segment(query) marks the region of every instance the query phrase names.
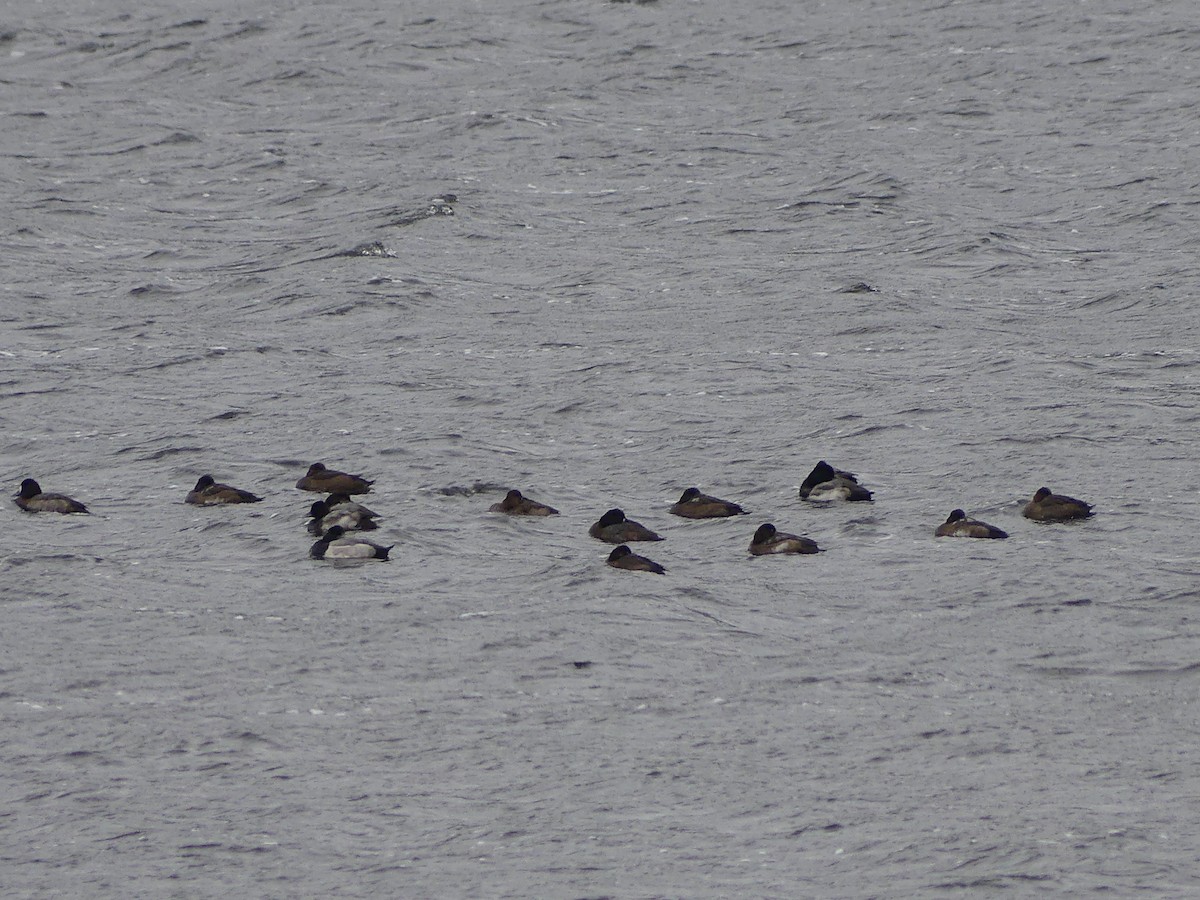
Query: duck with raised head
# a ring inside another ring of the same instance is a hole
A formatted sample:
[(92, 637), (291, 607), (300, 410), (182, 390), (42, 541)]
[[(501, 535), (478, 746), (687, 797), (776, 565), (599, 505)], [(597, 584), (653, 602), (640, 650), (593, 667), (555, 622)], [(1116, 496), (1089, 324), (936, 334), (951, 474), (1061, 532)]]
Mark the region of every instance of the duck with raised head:
[(852, 473), (834, 468), (825, 461), (821, 459), (799, 487), (799, 498), (816, 502), (826, 502), (842, 500), (849, 501), (871, 501), (874, 493), (858, 483), (857, 476)]
[(373, 481), (365, 479), (364, 476), (351, 474), (327, 468), (323, 463), (317, 462), (310, 466), (305, 476), (298, 480), (296, 487), (303, 490), (326, 493), (360, 494), (370, 492)]
[(658, 563), (645, 557), (633, 553), (627, 545), (623, 544), (613, 549), (606, 561), (611, 567), (634, 571), (645, 571), (660, 574), (665, 574), (665, 568)]
[(387, 560), (389, 552), (394, 545), (384, 546), (372, 542), (364, 538), (348, 537), (341, 526), (334, 525), (310, 548), (310, 556), (315, 559), (340, 560), (367, 560), (372, 559)]
[(749, 552), (754, 555), (785, 554), (814, 554), (820, 552), (817, 543), (812, 539), (778, 531), (772, 523), (765, 523), (756, 530), (749, 547)]
[(31, 478), (26, 478), (21, 483), (19, 493), (13, 498), (16, 505), (26, 512), (52, 512), (64, 514), (82, 513), (86, 514), (90, 512), (83, 503), (61, 494), (43, 492), (37, 481)]
[(1041, 487), (1023, 509), (1023, 515), (1027, 518), (1039, 521), (1051, 521), (1055, 522), (1086, 518), (1093, 515), (1092, 505), (1072, 497), (1052, 493), (1048, 487)]
[(194, 505), (212, 505), (260, 502), (263, 498), (247, 491), (224, 484), (215, 482), (212, 475), (207, 474), (200, 477), (195, 486), (186, 496), (185, 502)]
[(369, 510), (361, 507), (355, 509), (348, 505), (337, 506), (331, 509), (326, 499), (313, 502), (309, 512), (310, 520), (307, 527), (313, 535), (322, 535), (332, 527), (339, 526), (345, 531), (359, 531), (376, 530), (378, 526)]
[(683, 493), (678, 501), (670, 507), (669, 512), (680, 517), (695, 519), (716, 518), (745, 514), (744, 509), (735, 503), (704, 494), (697, 487), (689, 487)]
[(508, 491), (503, 500), (490, 506), (489, 511), (504, 513), (510, 515), (533, 516), (544, 516), (557, 515), (559, 510), (523, 496), (519, 490), (513, 489)]
[(999, 528), (984, 522), (966, 516), (965, 511), (961, 509), (955, 509), (949, 515), (946, 521), (937, 527), (935, 536), (956, 536), (961, 537), (1003, 539), (1008, 537), (1008, 533)]
[(609, 510), (595, 523), (589, 528), (589, 535), (606, 543), (620, 544), (632, 541), (663, 541), (661, 536), (637, 522), (626, 518), (622, 509), (615, 508)]

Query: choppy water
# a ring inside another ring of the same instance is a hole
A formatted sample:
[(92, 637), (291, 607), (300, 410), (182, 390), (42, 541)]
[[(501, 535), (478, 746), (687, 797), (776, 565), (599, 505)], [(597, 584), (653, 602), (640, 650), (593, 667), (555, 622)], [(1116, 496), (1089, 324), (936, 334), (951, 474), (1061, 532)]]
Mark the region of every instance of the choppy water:
[[(12, 492), (26, 475), (90, 504), (94, 517), (27, 516), (6, 501), (0, 672), (0, 879), (6, 896), (813, 897), (1031, 895), (1193, 896), (1197, 889), (1200, 631), (1195, 620), (1197, 496), (1197, 23), (1188, 2), (660, 2), (290, 3), (26, 4), (2, 22), (0, 454)], [(313, 460), (372, 476), (394, 561), (350, 568), (311, 562), (298, 477)], [(645, 551), (668, 567), (666, 578), (613, 571), (585, 528), (613, 504), (668, 537)], [(795, 488), (820, 457), (857, 472), (878, 495), (871, 507), (811, 508)], [(1042, 483), (1096, 503), (1099, 515), (1078, 526), (1034, 526), (1019, 507)], [(670, 518), (665, 508), (691, 484), (746, 505), (750, 517), (699, 523)], [(749, 535), (764, 520), (820, 541), (819, 557), (749, 558)], [(267, 496), (255, 507), (196, 509), (180, 501), (203, 472)], [(931, 530), (957, 505), (1010, 531), (1008, 542), (934, 541)], [(484, 512), (511, 485), (560, 508), (560, 518), (517, 522)]]

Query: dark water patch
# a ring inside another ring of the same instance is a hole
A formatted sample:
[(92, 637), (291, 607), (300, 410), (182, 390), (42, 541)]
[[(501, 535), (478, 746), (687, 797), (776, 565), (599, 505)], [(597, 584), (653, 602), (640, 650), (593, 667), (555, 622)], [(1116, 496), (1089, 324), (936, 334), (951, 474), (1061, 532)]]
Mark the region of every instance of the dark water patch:
[(115, 453), (119, 455), (130, 453), (142, 453), (143, 455), (136, 457), (139, 462), (150, 462), (181, 455), (192, 455), (201, 456), (211, 452), (211, 448), (198, 446), (185, 445), (165, 447), (151, 452), (145, 453), (145, 446), (133, 446), (116, 449)]
[(227, 32), (221, 36), (221, 40), (239, 40), (249, 38), (262, 37), (268, 33), (268, 29), (266, 25), (257, 21), (247, 21), (242, 23), (231, 31)]
[(142, 839), (147, 833), (140, 830), (133, 830), (110, 836), (97, 839), (100, 843), (109, 843), (130, 838)]
[(151, 284), (146, 284), (131, 288), (128, 292), (130, 296), (138, 297), (140, 299), (162, 299), (180, 294), (180, 290), (174, 286), (169, 285)]
[(165, 137), (151, 143), (151, 146), (170, 146), (186, 144), (201, 143), (201, 138), (195, 134), (179, 131), (175, 131)]
[(1182, 665), (1145, 666), (1125, 669), (1114, 670), (1106, 674), (1116, 677), (1153, 678), (1200, 675), (1200, 663), (1190, 663)]
[(1011, 890), (1014, 884), (1050, 882), (1054, 882), (1058, 880), (1056, 876), (1045, 874), (1006, 873), (963, 880), (949, 880), (932, 883), (930, 887), (935, 890), (971, 891), (986, 890)]
[(1168, 294), (1161, 293), (1168, 288), (1160, 285), (1142, 289), (1113, 291), (1091, 298), (1081, 300), (1075, 304), (1075, 309), (1104, 312), (1123, 312), (1156, 306), (1161, 303), (1170, 303), (1172, 299)]
[[(103, 557), (71, 553), (44, 553), (27, 556), (11, 555), (4, 558), (1, 564), (9, 568), (15, 568), (36, 563), (42, 563), (79, 562), (93, 565), (105, 562)], [(63, 518), (80, 519), (86, 519), (86, 516), (72, 516)]]

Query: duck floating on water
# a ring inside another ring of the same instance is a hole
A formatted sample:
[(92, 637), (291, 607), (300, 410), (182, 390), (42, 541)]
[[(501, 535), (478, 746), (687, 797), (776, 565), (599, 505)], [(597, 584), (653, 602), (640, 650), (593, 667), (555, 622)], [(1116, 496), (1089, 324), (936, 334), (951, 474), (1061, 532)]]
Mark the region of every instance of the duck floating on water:
[(523, 496), (519, 490), (513, 489), (508, 491), (504, 499), (490, 507), (488, 511), (504, 513), (510, 515), (537, 516), (544, 516), (557, 515), (559, 510)]
[(989, 524), (966, 516), (965, 511), (961, 509), (955, 509), (949, 515), (945, 522), (938, 526), (935, 532), (936, 537), (951, 536), (977, 538), (1005, 539), (1009, 536), (1005, 531)]
[(63, 514), (88, 514), (90, 510), (82, 503), (63, 494), (43, 492), (37, 481), (31, 478), (26, 478), (21, 483), (19, 493), (13, 498), (16, 505), (26, 512), (53, 512)]
[(1093, 515), (1092, 505), (1072, 497), (1052, 493), (1048, 487), (1041, 487), (1023, 509), (1023, 515), (1027, 518), (1039, 521), (1051, 521), (1058, 522), (1086, 518)]
[(788, 533), (779, 532), (773, 523), (765, 523), (756, 530), (749, 547), (749, 552), (754, 555), (784, 554), (788, 553), (797, 554), (814, 554), (820, 552), (820, 548), (814, 540)]
[(346, 536), (342, 526), (334, 525), (310, 549), (310, 556), (315, 559), (342, 560), (367, 560), (371, 559), (388, 560), (388, 554), (394, 545), (384, 546), (372, 542), (364, 538)]
[(609, 566), (632, 571), (645, 571), (658, 574), (665, 574), (665, 568), (658, 563), (645, 557), (633, 553), (627, 545), (620, 545), (611, 552), (606, 561)]
[(370, 492), (373, 481), (365, 479), (364, 476), (351, 474), (327, 468), (323, 463), (318, 462), (312, 464), (307, 471), (306, 475), (297, 481), (296, 487), (303, 490), (325, 493), (361, 494)]
[(670, 507), (670, 513), (681, 517), (694, 519), (715, 518), (727, 517), (745, 514), (743, 508), (735, 503), (704, 494), (697, 487), (689, 487), (683, 493), (678, 501)]
[(849, 501), (872, 501), (873, 492), (860, 485), (856, 475), (833, 467), (821, 459), (799, 487), (799, 498), (816, 502), (825, 502), (842, 500)]
[(263, 498), (252, 493), (229, 485), (215, 482), (212, 475), (207, 474), (200, 477), (195, 486), (186, 496), (185, 502), (194, 505), (213, 505), (261, 502)]
[(663, 541), (661, 536), (637, 522), (626, 518), (622, 509), (615, 508), (609, 510), (595, 523), (589, 528), (589, 535), (602, 541), (615, 544), (620, 544), (632, 541)]

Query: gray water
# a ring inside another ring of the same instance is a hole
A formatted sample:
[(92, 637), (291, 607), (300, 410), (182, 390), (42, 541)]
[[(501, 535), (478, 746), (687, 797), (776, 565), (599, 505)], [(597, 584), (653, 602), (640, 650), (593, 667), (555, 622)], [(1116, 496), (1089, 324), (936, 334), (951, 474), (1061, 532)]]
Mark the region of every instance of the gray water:
[[(7, 8), (0, 26), (3, 293), (0, 297), (0, 452), (11, 493), (26, 476), (90, 504), (94, 516), (26, 515), (6, 500), (0, 583), (0, 884), (6, 897), (602, 897), (1195, 896), (1200, 889), (1197, 529), (1199, 29), (1191, 2), (723, 2), (233, 2), (106, 4), (50, 0)], [(310, 561), (299, 475), (315, 460), (370, 476), (391, 562), (341, 566)], [(644, 551), (669, 569), (665, 577), (611, 570), (586, 528), (612, 505), (667, 536)], [(858, 473), (877, 502), (819, 509), (797, 499), (797, 485), (820, 457)], [(1019, 512), (1041, 484), (1097, 504), (1096, 518), (1074, 526), (1035, 525)], [(665, 511), (688, 485), (743, 503), (747, 517), (690, 523)], [(748, 538), (763, 521), (817, 539), (817, 557), (750, 558)], [(181, 500), (201, 473), (266, 496), (257, 506), (195, 509)], [(1011, 532), (1008, 541), (935, 540), (932, 529), (957, 505)], [(509, 486), (561, 509), (559, 518), (517, 521), (486, 513)]]

